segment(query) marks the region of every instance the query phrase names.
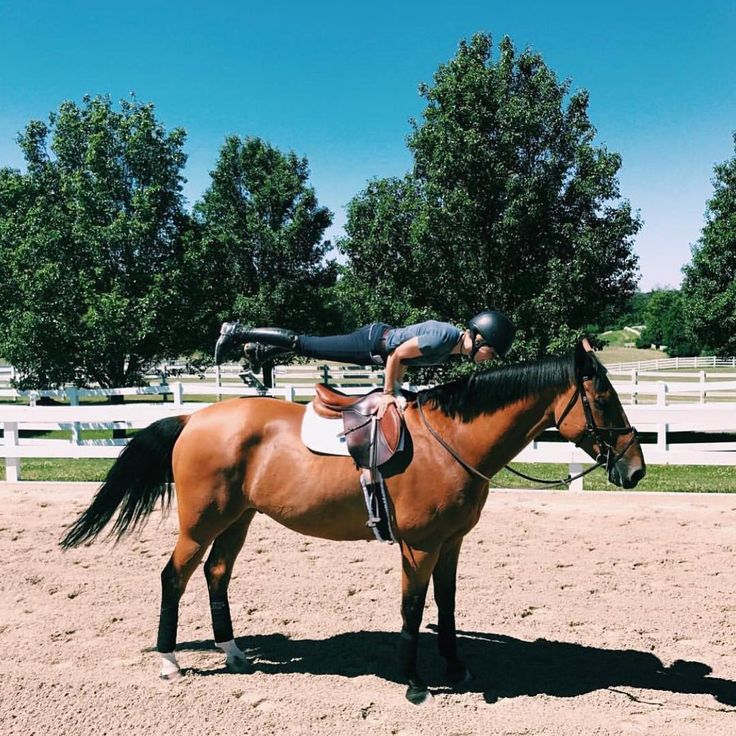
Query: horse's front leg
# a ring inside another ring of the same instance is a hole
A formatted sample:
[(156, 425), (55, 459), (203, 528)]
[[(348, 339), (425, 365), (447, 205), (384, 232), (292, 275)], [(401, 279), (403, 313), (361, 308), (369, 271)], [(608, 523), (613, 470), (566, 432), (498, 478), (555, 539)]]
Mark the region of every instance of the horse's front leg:
[(438, 646), (440, 654), (447, 660), (447, 677), (453, 684), (458, 685), (468, 682), (471, 676), (465, 665), (458, 657), (455, 620), (456, 577), (458, 560), (463, 538), (461, 536), (445, 543), (440, 550), (439, 558), (433, 572), (433, 583), (434, 595), (438, 610)]
[(398, 654), (399, 668), (408, 685), (406, 696), (408, 700), (414, 704), (422, 704), (431, 698), (428, 688), (417, 672), (418, 635), (423, 613), (429, 581), (438, 558), (439, 551), (425, 552), (413, 548), (402, 542), (402, 603), (401, 608), (403, 625), (400, 635)]

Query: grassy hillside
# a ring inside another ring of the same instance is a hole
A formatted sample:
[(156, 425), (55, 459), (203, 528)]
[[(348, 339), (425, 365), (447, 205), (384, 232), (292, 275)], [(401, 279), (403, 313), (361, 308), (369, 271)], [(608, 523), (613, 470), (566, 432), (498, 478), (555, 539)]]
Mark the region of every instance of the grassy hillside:
[(610, 364), (622, 362), (634, 362), (650, 360), (661, 358), (668, 358), (667, 354), (662, 351), (650, 349), (642, 349), (622, 347), (608, 346), (596, 354), (604, 364)]
[(598, 337), (607, 342), (606, 347), (597, 354), (603, 363), (635, 362), (669, 357), (663, 351), (648, 349), (639, 349), (629, 346), (636, 341), (637, 335), (629, 330), (618, 330), (604, 333)]

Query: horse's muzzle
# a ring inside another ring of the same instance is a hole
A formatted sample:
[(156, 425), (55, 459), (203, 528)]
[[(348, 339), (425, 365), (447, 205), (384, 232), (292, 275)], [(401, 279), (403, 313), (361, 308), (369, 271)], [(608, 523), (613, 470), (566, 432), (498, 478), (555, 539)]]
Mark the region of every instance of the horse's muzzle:
[(630, 489), (636, 487), (640, 480), (646, 476), (646, 469), (644, 464), (637, 461), (631, 462), (621, 459), (609, 470), (609, 481), (619, 487), (626, 489)]

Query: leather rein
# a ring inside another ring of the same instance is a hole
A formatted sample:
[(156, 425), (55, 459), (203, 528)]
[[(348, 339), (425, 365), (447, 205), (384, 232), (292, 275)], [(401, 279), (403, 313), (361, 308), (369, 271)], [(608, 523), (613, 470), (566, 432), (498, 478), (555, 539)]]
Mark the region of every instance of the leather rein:
[[(599, 427), (595, 422), (589, 400), (584, 387), (584, 382), (591, 379), (576, 369), (576, 389), (559, 418), (555, 420), (555, 427), (559, 431), (561, 425), (579, 399), (582, 403), (586, 424), (580, 436), (575, 443), (575, 447), (579, 447), (587, 437), (592, 437), (599, 447), (599, 454), (595, 459), (595, 463), (581, 472), (559, 480), (550, 480), (535, 478), (516, 470), (507, 464), (505, 468), (515, 475), (524, 479), (543, 484), (547, 487), (565, 486), (598, 468), (605, 467), (608, 472), (629, 449), (639, 434), (634, 426), (616, 427)], [(455, 460), (471, 474), (476, 476), (496, 487), (501, 487), (462, 458), (456, 450), (449, 445), (429, 423), (425, 415), (420, 394), (417, 398), (419, 413), (428, 431), (448, 452)], [(616, 453), (615, 447), (602, 435), (606, 433), (615, 436), (631, 433), (631, 437), (622, 451)], [(601, 451), (605, 447), (605, 454)]]

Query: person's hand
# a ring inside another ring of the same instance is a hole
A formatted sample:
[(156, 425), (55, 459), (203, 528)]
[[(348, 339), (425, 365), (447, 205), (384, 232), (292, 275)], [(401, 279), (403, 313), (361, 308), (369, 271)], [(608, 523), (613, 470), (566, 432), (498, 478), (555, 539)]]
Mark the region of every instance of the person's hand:
[(377, 406), (376, 411), (377, 418), (380, 420), (384, 415), (390, 405), (396, 403), (396, 400), (393, 394), (387, 393), (383, 393)]
[(403, 396), (396, 396), (393, 394), (385, 393), (381, 395), (381, 399), (376, 409), (376, 415), (379, 420), (383, 417), (389, 406), (392, 404), (396, 405), (400, 413), (403, 413), (407, 403)]

